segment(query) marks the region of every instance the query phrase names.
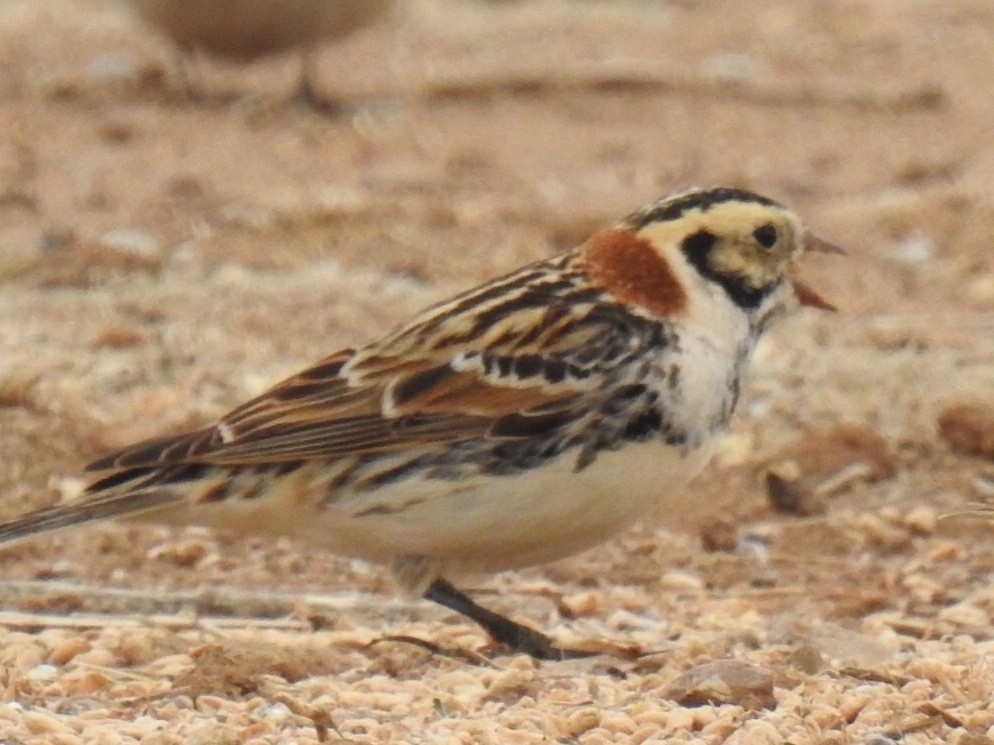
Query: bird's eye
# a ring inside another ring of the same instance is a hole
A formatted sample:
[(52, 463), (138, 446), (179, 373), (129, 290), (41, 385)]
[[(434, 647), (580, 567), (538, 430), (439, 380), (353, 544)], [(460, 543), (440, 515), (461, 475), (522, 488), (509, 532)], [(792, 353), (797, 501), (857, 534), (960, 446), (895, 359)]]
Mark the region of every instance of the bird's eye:
[(757, 228), (753, 232), (753, 237), (763, 248), (770, 249), (777, 243), (778, 235), (776, 228), (771, 224), (767, 223)]

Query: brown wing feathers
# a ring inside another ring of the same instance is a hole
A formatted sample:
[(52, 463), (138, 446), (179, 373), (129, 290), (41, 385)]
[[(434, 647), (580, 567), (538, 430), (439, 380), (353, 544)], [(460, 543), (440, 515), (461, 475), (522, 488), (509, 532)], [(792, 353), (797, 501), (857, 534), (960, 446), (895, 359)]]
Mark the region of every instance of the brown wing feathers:
[(144, 491), (114, 492), (94, 495), (85, 499), (36, 511), (0, 527), (0, 545), (39, 533), (56, 530), (88, 522), (159, 509), (180, 501), (181, 497), (174, 490), (166, 489)]
[[(88, 466), (90, 471), (122, 470), (193, 463), (223, 466), (258, 465), (314, 458), (332, 458), (394, 451), (407, 447), (485, 436), (494, 421), (525, 410), (576, 396), (575, 390), (548, 392), (538, 385), (519, 388), (494, 385), (472, 372), (461, 372), (444, 363), (383, 382), (365, 381), (361, 388), (352, 388), (346, 378), (326, 379), (318, 390), (308, 371), (289, 380), (223, 418), (218, 426), (178, 436), (153, 439), (101, 459)], [(296, 397), (292, 393), (307, 385), (307, 396)], [(102, 489), (111, 485), (101, 480)]]
[(87, 469), (96, 474), (83, 500), (38, 511), (0, 529), (0, 544), (43, 531), (111, 517), (161, 509), (184, 499), (186, 491), (174, 486), (207, 477), (214, 468), (275, 468), (309, 459), (332, 459), (423, 448), (477, 437), (518, 440), (552, 434), (584, 415), (583, 398), (588, 371), (565, 362), (580, 348), (611, 330), (566, 311), (569, 282), (561, 278), (554, 284), (542, 285), (540, 264), (525, 271), (533, 283), (524, 294), (513, 289), (517, 279), (506, 278), (455, 301), (463, 313), (474, 307), (489, 324), (466, 329), (450, 304), (437, 307), (378, 344), (359, 352), (344, 349), (227, 414), (218, 425), (175, 436), (162, 437), (142, 442), (93, 462)]

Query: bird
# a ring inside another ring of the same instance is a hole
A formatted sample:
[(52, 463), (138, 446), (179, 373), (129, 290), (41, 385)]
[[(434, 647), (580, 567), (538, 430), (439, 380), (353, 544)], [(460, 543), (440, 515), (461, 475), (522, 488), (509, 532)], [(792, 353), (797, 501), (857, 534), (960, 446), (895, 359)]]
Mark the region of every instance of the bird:
[(194, 99), (198, 95), (185, 63), (187, 55), (199, 51), (241, 62), (246, 62), (294, 49), (303, 49), (299, 95), (305, 101), (319, 108), (331, 107), (317, 91), (314, 81), (316, 45), (323, 41), (342, 39), (359, 30), (384, 18), (394, 6), (396, 0), (125, 0), (143, 20), (173, 41), (181, 52), (179, 68), (186, 94)]
[(734, 187), (688, 188), (663, 196), (567, 251), (542, 259), (434, 305), (369, 344), (336, 352), (198, 430), (147, 440), (104, 456), (87, 466), (92, 477), (79, 499), (38, 510), (0, 525), (0, 545), (84, 523), (120, 518), (292, 536), (337, 553), (387, 565), (401, 589), (475, 620), (501, 649), (554, 661), (580, 655), (544, 633), (479, 605), (457, 585), (478, 574), (544, 564), (598, 545), (673, 498), (693, 499), (686, 483), (705, 467), (712, 446), (731, 418), (754, 344), (776, 319), (803, 306), (834, 311), (833, 306), (797, 275), (798, 259), (807, 252), (845, 253), (806, 229), (795, 212), (768, 197)]

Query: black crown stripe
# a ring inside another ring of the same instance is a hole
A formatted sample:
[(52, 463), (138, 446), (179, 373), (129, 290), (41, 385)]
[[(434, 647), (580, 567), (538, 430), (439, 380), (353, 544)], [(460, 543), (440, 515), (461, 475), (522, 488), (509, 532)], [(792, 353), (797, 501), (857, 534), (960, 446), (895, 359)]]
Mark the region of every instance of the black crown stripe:
[(774, 207), (783, 207), (778, 202), (746, 190), (727, 187), (720, 187), (691, 191), (664, 198), (647, 207), (634, 213), (625, 220), (625, 224), (636, 231), (651, 223), (678, 220), (685, 214), (693, 210), (705, 211), (718, 204), (735, 201), (751, 203)]

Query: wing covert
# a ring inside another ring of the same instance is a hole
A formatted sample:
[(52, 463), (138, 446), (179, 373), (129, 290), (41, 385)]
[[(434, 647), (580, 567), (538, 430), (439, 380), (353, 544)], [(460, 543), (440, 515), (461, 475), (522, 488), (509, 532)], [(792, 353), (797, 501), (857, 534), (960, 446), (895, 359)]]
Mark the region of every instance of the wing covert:
[[(187, 434), (146, 441), (96, 461), (88, 470), (108, 470), (191, 463), (236, 467), (283, 463), (316, 458), (334, 459), (422, 448), (480, 437), (520, 439), (567, 426), (585, 413), (584, 401), (609, 381), (618, 357), (648, 343), (644, 331), (632, 326), (630, 315), (605, 313), (605, 306), (586, 297), (570, 298), (561, 272), (547, 284), (533, 277), (497, 293), (489, 286), (428, 311), (383, 340), (358, 351), (344, 349), (279, 384), (221, 418), (217, 425)], [(479, 326), (479, 317), (487, 317), (489, 326)]]

